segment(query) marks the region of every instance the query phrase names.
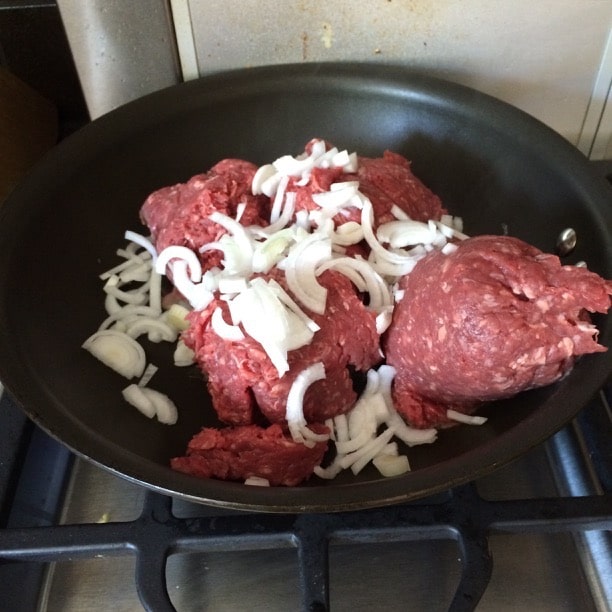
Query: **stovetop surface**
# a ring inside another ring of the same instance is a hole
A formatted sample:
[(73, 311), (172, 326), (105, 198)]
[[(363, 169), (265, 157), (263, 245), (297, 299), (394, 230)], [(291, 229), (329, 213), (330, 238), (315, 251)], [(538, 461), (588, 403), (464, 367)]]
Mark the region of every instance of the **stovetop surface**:
[[(123, 610), (367, 610), (509, 610), (610, 610), (612, 605), (612, 511), (610, 439), (612, 423), (606, 398), (601, 394), (571, 426), (512, 464), (476, 482), (415, 503), (383, 509), (327, 515), (264, 515), (225, 510), (170, 499), (137, 486), (74, 456), (35, 427), (30, 432), (21, 475), (7, 520), (10, 528), (0, 531), (0, 557), (21, 562), (0, 564), (0, 583), (7, 610), (73, 611), (118, 609)], [(19, 420), (19, 411), (4, 396), (1, 414), (14, 413)]]

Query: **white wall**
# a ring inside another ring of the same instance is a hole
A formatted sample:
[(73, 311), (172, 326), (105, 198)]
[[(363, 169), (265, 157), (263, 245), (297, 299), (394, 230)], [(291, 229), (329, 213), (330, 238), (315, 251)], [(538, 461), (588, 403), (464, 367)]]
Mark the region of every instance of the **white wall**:
[(335, 60), (353, 60), (401, 63), (425, 69), (435, 75), (471, 86), (509, 102), (542, 120), (588, 154), (599, 131), (607, 132), (607, 137), (599, 136), (597, 154), (606, 154), (612, 120), (604, 110), (612, 75), (612, 62), (607, 61), (606, 44), (612, 22), (612, 2), (608, 0), (248, 0), (172, 0), (184, 74), (188, 78), (223, 69), (275, 63)]
[[(612, 75), (612, 44), (607, 44), (612, 23), (612, 0), (145, 0), (57, 0), (59, 5), (92, 119), (128, 101), (174, 83), (221, 70), (276, 63), (345, 60), (396, 63), (417, 67), (437, 76), (460, 82), (505, 100), (542, 120), (594, 159), (612, 157), (612, 103), (608, 104)], [(178, 61), (173, 39), (178, 43)]]

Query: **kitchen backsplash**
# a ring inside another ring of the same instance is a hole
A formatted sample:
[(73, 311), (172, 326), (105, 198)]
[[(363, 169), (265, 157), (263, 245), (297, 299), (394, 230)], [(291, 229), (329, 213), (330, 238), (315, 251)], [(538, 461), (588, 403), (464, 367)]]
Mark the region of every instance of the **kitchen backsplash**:
[(507, 101), (542, 120), (594, 159), (612, 156), (612, 103), (607, 105), (612, 76), (612, 44), (608, 45), (612, 15), (611, 0), (462, 0), (205, 0), (150, 0), (144, 4), (122, 0), (58, 0), (90, 113), (93, 118), (131, 99), (176, 82), (227, 69), (279, 63), (349, 60), (401, 64), (467, 85)]

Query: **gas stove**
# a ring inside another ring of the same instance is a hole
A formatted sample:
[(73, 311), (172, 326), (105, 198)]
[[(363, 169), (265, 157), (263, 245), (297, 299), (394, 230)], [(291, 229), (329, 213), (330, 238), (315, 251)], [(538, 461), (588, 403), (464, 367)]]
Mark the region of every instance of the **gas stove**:
[(612, 610), (612, 420), (608, 393), (604, 389), (573, 423), (517, 461), (483, 479), (413, 503), (379, 509), (333, 514), (271, 515), (232, 511), (188, 503), (146, 490), (75, 456), (25, 419), (6, 393), (0, 406), (2, 525), (0, 531), (0, 586), (4, 610), (41, 611), (151, 610), (157, 612), (168, 610), (397, 610)]
[[(189, 503), (146, 490), (75, 456), (29, 421), (5, 393), (0, 399), (0, 611), (149, 611), (328, 610), (439, 610), (493, 612), (612, 611), (612, 391), (604, 388), (570, 425), (523, 457), (487, 477), (416, 502), (378, 509), (334, 514), (272, 515), (240, 512)], [(53, 2), (33, 2), (23, 6), (24, 19), (6, 10), (3, 15), (16, 40), (4, 40), (3, 52), (17, 69), (32, 53), (34, 66), (43, 67), (36, 84), (42, 91), (60, 89), (62, 111), (79, 124), (83, 112), (80, 90), (74, 79), (52, 73), (43, 59), (68, 48), (60, 39), (42, 35), (53, 25), (59, 34), (74, 32), (75, 57), (96, 62), (96, 76), (107, 80), (84, 79), (90, 108), (101, 113), (144, 89), (170, 85), (176, 80), (176, 53), (170, 45), (130, 60), (140, 49), (131, 38), (147, 30), (147, 42), (162, 43), (169, 21), (163, 10), (142, 10), (141, 19), (125, 20), (124, 11), (107, 10), (106, 3), (98, 10), (66, 0), (64, 28)], [(201, 5), (204, 50), (227, 31), (208, 18), (209, 8)], [(301, 39), (303, 58), (316, 47), (305, 31)], [(401, 22), (397, 30), (407, 54), (413, 53)], [(33, 20), (35, 5), (47, 8), (45, 20)], [(436, 47), (412, 36), (414, 43), (430, 54)], [(243, 57), (226, 53), (218, 58), (239, 63)], [(108, 42), (113, 42), (110, 62), (103, 59)], [(445, 56), (463, 57), (444, 44)], [(494, 34), (491, 51), (504, 48)], [(602, 173), (612, 170), (611, 162), (601, 163)], [(26, 45), (21, 41), (26, 32), (35, 32)], [(598, 37), (589, 29), (591, 44), (598, 44)], [(369, 48), (359, 36), (354, 38), (361, 48)], [(101, 25), (110, 19), (107, 38)], [(251, 16), (235, 3), (246, 21)], [(93, 32), (91, 41), (81, 34), (87, 30)], [(81, 10), (91, 21), (79, 20)], [(462, 41), (454, 34), (451, 45)]]

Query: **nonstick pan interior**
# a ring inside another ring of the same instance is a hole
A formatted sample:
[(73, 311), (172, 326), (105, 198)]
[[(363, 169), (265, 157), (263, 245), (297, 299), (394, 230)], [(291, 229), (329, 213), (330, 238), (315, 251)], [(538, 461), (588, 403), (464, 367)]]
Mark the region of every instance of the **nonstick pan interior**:
[[(480, 412), (490, 419), (481, 427), (462, 426), (442, 431), (436, 444), (408, 450), (413, 472), (397, 478), (381, 479), (372, 468), (355, 477), (345, 473), (330, 483), (316, 480), (295, 488), (262, 488), (211, 480), (200, 480), (169, 470), (169, 458), (183, 453), (189, 438), (203, 426), (217, 424), (199, 371), (172, 367), (170, 346), (147, 345), (148, 359), (160, 367), (154, 386), (170, 395), (181, 410), (178, 425), (169, 427), (147, 419), (123, 402), (120, 391), (127, 383), (79, 347), (105, 317), (99, 274), (116, 263), (115, 250), (123, 245), (124, 230), (144, 231), (137, 213), (147, 194), (160, 187), (184, 181), (223, 158), (236, 157), (264, 164), (285, 153), (298, 153), (309, 139), (318, 136), (362, 155), (380, 156), (386, 148), (403, 154), (413, 161), (413, 171), (439, 196), (452, 214), (462, 216), (468, 234), (509, 233), (551, 252), (561, 229), (572, 226), (578, 234), (578, 246), (567, 262), (586, 261), (592, 270), (612, 278), (612, 198), (606, 183), (592, 173), (585, 159), (559, 136), (521, 112), (475, 91), (391, 66), (343, 64), (306, 64), (251, 69), (215, 75), (152, 94), (106, 115), (63, 142), (43, 160), (0, 208), (0, 379), (32, 419), (79, 454), (127, 478), (183, 498), (230, 507), (280, 512), (354, 509), (414, 499), (482, 475), (510, 461), (551, 435), (575, 415), (607, 378), (612, 366), (610, 352), (581, 359), (569, 377), (553, 386), (492, 404)], [(602, 344), (611, 345), (610, 317), (598, 317)]]

